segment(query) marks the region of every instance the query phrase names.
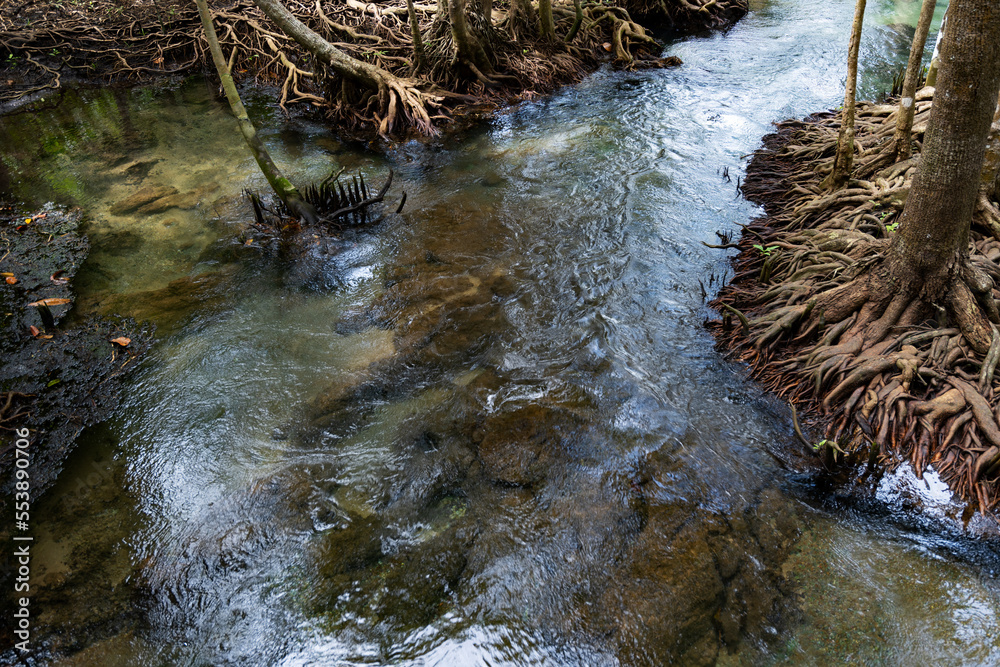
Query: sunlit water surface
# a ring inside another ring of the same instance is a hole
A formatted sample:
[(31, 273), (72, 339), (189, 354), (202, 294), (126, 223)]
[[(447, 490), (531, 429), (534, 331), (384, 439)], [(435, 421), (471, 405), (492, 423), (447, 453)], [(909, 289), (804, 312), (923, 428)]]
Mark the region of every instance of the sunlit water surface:
[[(379, 181), (390, 166), (408, 197), (406, 210), (365, 234), (345, 233), (334, 252), (297, 259), (261, 250), (240, 190), (265, 187), (210, 83), (121, 92), (71, 93), (55, 110), (0, 119), (9, 185), (22, 197), (85, 207), (94, 250), (79, 282), (81, 311), (118, 311), (157, 322), (160, 341), (132, 379), (116, 420), (89, 433), (37, 511), (37, 637), (57, 665), (347, 664), (477, 665), (530, 664), (994, 664), (1000, 662), (994, 550), (921, 529), (913, 508), (938, 504), (926, 516), (955, 514), (931, 479), (888, 478), (865, 509), (816, 501), (809, 477), (779, 465), (795, 447), (785, 409), (743, 379), (743, 369), (722, 359), (701, 323), (712, 314), (703, 304), (728, 271), (725, 254), (704, 247), (759, 212), (736, 195), (742, 165), (774, 121), (839, 105), (852, 1), (756, 1), (753, 12), (728, 33), (693, 37), (666, 47), (684, 66), (641, 73), (602, 71), (544, 101), (524, 105), (456, 141), (398, 144), (383, 158), (346, 147), (318, 125), (286, 121), (261, 97), (250, 104), (268, 146), (298, 181), (318, 180), (342, 165)], [(882, 92), (905, 55), (919, 2), (873, 4), (863, 50), (863, 96)], [(187, 200), (163, 211), (115, 214), (116, 203), (148, 187), (172, 187)]]

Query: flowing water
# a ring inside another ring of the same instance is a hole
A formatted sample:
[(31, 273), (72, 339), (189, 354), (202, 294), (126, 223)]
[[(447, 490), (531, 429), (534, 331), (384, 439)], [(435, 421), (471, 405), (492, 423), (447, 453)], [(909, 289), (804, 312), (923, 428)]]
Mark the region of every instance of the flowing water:
[[(8, 186), (22, 198), (85, 207), (94, 250), (78, 280), (80, 312), (118, 312), (157, 322), (159, 341), (132, 379), (115, 420), (87, 432), (55, 488), (36, 506), (36, 643), (43, 661), (62, 665), (304, 665), (903, 664), (980, 665), (1000, 662), (996, 549), (951, 532), (957, 512), (931, 476), (918, 481), (904, 470), (875, 483), (865, 503), (830, 497), (796, 455), (786, 407), (762, 393), (717, 352), (702, 323), (711, 313), (704, 304), (728, 269), (724, 253), (704, 247), (759, 212), (737, 196), (736, 179), (771, 122), (839, 105), (852, 1), (776, 0), (759, 2), (732, 31), (671, 42), (666, 51), (685, 61), (680, 68), (638, 73), (603, 71), (542, 101), (524, 105), (455, 140), (399, 144), (380, 157), (341, 143), (318, 125), (284, 119), (260, 97), (249, 104), (268, 146), (298, 181), (318, 180), (342, 166), (379, 181), (390, 166), (409, 198), (404, 212), (367, 231), (279, 253), (263, 250), (239, 191), (264, 186), (211, 85), (200, 81), (140, 90), (71, 93), (47, 111), (0, 118)], [(897, 63), (904, 62), (919, 2), (881, 2), (872, 5), (863, 51), (863, 96), (887, 89)], [(129, 214), (116, 204), (151, 186), (176, 188), (175, 207)]]

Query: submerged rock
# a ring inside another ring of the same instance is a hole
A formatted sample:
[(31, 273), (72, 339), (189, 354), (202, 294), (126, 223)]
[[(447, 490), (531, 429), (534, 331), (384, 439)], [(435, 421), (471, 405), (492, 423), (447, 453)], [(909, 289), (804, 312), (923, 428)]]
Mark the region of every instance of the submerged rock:
[(192, 277), (184, 277), (172, 281), (162, 288), (137, 292), (125, 292), (95, 293), (80, 299), (78, 306), (81, 313), (86, 314), (109, 315), (115, 313), (123, 313), (139, 321), (150, 322), (165, 334), (172, 333), (196, 312), (202, 313), (213, 308), (211, 296), (235, 270), (235, 265), (227, 265), (216, 271)]
[(477, 450), (486, 476), (493, 481), (516, 486), (530, 486), (543, 480), (554, 463), (574, 447), (574, 440), (578, 439), (584, 426), (582, 420), (563, 410), (536, 404), (530, 404), (512, 411), (489, 416), (484, 422), (474, 437), (478, 444)]
[(109, 210), (114, 215), (125, 215), (136, 211), (145, 206), (147, 206), (160, 199), (179, 194), (177, 188), (170, 186), (148, 186), (111, 206)]
[(736, 651), (748, 643), (778, 641), (779, 631), (797, 617), (782, 568), (802, 531), (794, 503), (764, 482), (758, 489), (735, 489), (729, 498), (708, 497), (694, 480), (663, 482), (674, 477), (668, 457), (659, 451), (648, 460), (643, 487), (646, 503), (644, 527), (623, 558), (625, 566), (616, 571), (602, 604), (621, 606), (622, 614), (602, 615), (598, 623), (616, 638), (623, 664), (656, 665), (671, 662), (688, 665), (713, 665), (727, 651)]

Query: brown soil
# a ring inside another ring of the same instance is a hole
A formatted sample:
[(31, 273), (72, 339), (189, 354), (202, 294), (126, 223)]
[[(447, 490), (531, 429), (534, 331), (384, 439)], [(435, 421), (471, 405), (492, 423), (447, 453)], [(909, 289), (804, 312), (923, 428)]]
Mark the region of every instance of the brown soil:
[[(910, 461), (919, 476), (931, 465), (967, 505), (966, 521), (977, 509), (994, 518), (1000, 490), (1000, 395), (994, 373), (1000, 350), (1000, 336), (985, 354), (942, 309), (929, 319), (926, 308), (911, 308), (899, 314), (871, 341), (856, 332), (865, 314), (830, 297), (845, 294), (877, 264), (893, 234), (919, 160), (919, 149), (930, 113), (932, 88), (918, 93), (913, 135), (916, 147), (913, 158), (896, 164), (886, 158), (896, 121), (897, 105), (859, 104), (856, 167), (848, 187), (831, 192), (820, 185), (832, 167), (840, 119), (833, 113), (817, 114), (805, 120), (782, 122), (751, 160), (742, 193), (765, 207), (766, 215), (747, 225), (738, 244), (724, 243), (741, 251), (734, 261), (736, 275), (714, 302), (724, 318), (709, 325), (722, 345), (750, 366), (752, 376), (797, 407), (808, 423), (822, 432), (824, 440), (804, 443), (826, 459), (827, 466), (848, 463), (847, 469), (876, 473)], [(995, 203), (984, 200), (973, 221), (971, 266), (996, 284), (1000, 273), (1000, 235), (996, 235)], [(812, 312), (817, 302), (826, 304), (825, 313)]]

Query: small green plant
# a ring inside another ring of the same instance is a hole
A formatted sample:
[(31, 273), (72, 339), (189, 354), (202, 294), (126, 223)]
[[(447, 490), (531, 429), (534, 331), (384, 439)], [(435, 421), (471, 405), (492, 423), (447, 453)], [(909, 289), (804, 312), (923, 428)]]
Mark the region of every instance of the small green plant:
[(846, 456), (846, 452), (843, 451), (835, 441), (824, 439), (812, 446), (813, 452), (819, 453), (826, 449), (830, 450), (834, 461), (836, 461), (838, 453)]
[(778, 250), (779, 246), (775, 245), (766, 246), (766, 247), (761, 244), (754, 244), (753, 248), (757, 249), (760, 253), (766, 257), (769, 257), (774, 251)]
[(901, 222), (897, 221), (893, 223), (890, 223), (892, 224), (886, 226), (886, 228), (887, 232), (894, 233), (899, 227), (900, 223)]

